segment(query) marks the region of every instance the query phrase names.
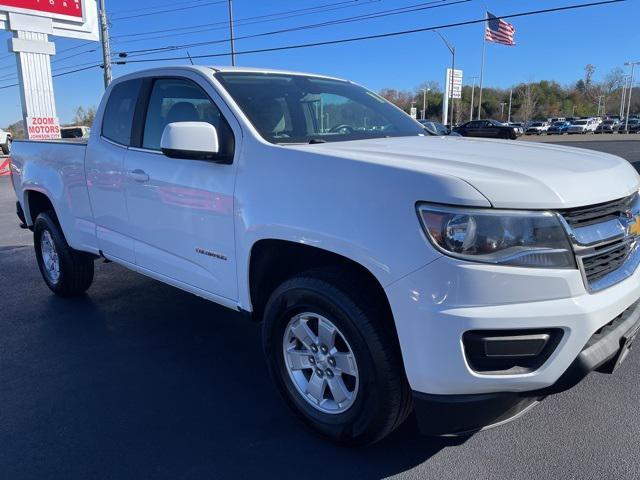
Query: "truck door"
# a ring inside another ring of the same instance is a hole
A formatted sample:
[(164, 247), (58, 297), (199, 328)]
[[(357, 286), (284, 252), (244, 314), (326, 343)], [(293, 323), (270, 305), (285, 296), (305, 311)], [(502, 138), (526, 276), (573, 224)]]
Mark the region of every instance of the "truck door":
[(142, 83), (139, 79), (117, 83), (110, 92), (102, 116), (102, 129), (100, 133), (91, 137), (87, 147), (85, 162), (88, 190), (95, 223), (95, 227), (99, 248), (109, 258), (115, 258), (131, 263), (135, 262), (133, 241), (130, 236), (125, 194), (125, 176), (124, 165), (127, 149), (131, 142), (133, 119)]
[[(125, 167), (127, 173), (126, 196), (132, 235), (134, 239), (136, 264), (143, 269), (176, 281), (231, 300), (237, 299), (234, 226), (234, 184), (238, 146), (235, 141), (241, 138), (239, 127), (234, 118), (235, 134), (222, 112), (212, 97), (217, 92), (210, 86), (199, 85), (196, 79), (181, 78), (148, 79), (146, 114), (140, 118), (141, 128), (139, 145), (130, 148), (126, 154)], [(232, 164), (220, 164), (208, 161), (169, 158), (161, 152), (160, 143), (164, 129), (169, 123), (190, 121), (208, 122), (216, 127), (222, 151), (227, 150), (230, 156), (235, 157)], [(232, 117), (227, 110), (226, 117)]]

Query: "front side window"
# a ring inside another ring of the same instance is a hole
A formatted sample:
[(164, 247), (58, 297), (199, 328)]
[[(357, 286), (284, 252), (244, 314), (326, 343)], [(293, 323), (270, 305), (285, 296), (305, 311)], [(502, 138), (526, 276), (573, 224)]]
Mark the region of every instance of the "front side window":
[(161, 139), (165, 128), (169, 123), (184, 122), (206, 122), (216, 127), (220, 146), (220, 155), (233, 157), (234, 141), (232, 130), (218, 108), (204, 91), (194, 82), (184, 79), (158, 79), (154, 83), (146, 115), (142, 146), (147, 149), (156, 150), (161, 150)]
[(115, 86), (112, 90), (107, 101), (103, 117), (102, 128), (102, 135), (108, 139), (124, 146), (129, 146), (131, 143), (132, 127), (135, 110), (142, 81), (138, 79), (123, 82)]
[(216, 76), (263, 138), (270, 142), (278, 144), (332, 142), (375, 138), (409, 136), (424, 136), (425, 132), (421, 125), (377, 95), (359, 86), (344, 81), (299, 75), (254, 73), (250, 72), (218, 72)]

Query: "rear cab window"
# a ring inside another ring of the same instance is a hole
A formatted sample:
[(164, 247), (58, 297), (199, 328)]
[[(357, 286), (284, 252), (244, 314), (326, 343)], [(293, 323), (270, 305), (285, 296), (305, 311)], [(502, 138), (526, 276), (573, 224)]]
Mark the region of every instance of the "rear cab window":
[(142, 79), (136, 79), (123, 82), (113, 87), (106, 104), (102, 124), (102, 136), (107, 139), (123, 146), (131, 146), (132, 128), (137, 101), (142, 83)]

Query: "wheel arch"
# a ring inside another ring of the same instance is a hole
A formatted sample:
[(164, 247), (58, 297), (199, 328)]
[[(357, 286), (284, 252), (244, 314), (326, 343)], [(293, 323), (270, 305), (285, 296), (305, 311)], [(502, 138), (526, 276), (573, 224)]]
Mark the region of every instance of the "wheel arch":
[(23, 208), (26, 222), (29, 227), (33, 226), (38, 215), (46, 211), (52, 211), (57, 216), (54, 205), (48, 194), (42, 191), (33, 189), (28, 189), (24, 191)]
[[(372, 292), (372, 297), (377, 300), (385, 311), (386, 317), (393, 323), (393, 316), (387, 295), (380, 281), (367, 267), (356, 261), (337, 253), (321, 248), (287, 240), (277, 239), (261, 239), (253, 244), (250, 253), (248, 269), (248, 291), (252, 309), (252, 316), (254, 320), (261, 320), (264, 308), (271, 294), (282, 283), (293, 276), (310, 270), (327, 267), (340, 267), (356, 277), (357, 281), (365, 288)], [(393, 327), (395, 332), (395, 323)]]

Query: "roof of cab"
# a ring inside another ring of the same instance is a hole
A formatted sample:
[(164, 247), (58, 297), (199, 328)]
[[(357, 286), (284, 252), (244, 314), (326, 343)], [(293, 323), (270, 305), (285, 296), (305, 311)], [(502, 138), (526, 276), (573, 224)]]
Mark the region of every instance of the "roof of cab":
[(281, 74), (288, 75), (309, 76), (322, 78), (341, 81), (347, 81), (347, 80), (335, 77), (324, 75), (311, 73), (292, 71), (274, 69), (266, 68), (233, 66), (211, 66), (210, 68), (217, 72), (228, 72), (251, 73)]
[(290, 71), (266, 68), (248, 67), (188, 65), (169, 65), (164, 67), (158, 67), (145, 69), (130, 73), (114, 79), (114, 83), (118, 83), (124, 80), (147, 75), (160, 75), (169, 70), (181, 70), (196, 71), (206, 75), (210, 71), (219, 72), (257, 73), (272, 74), (293, 75), (313, 77), (352, 83), (344, 79), (323, 75), (301, 72)]

